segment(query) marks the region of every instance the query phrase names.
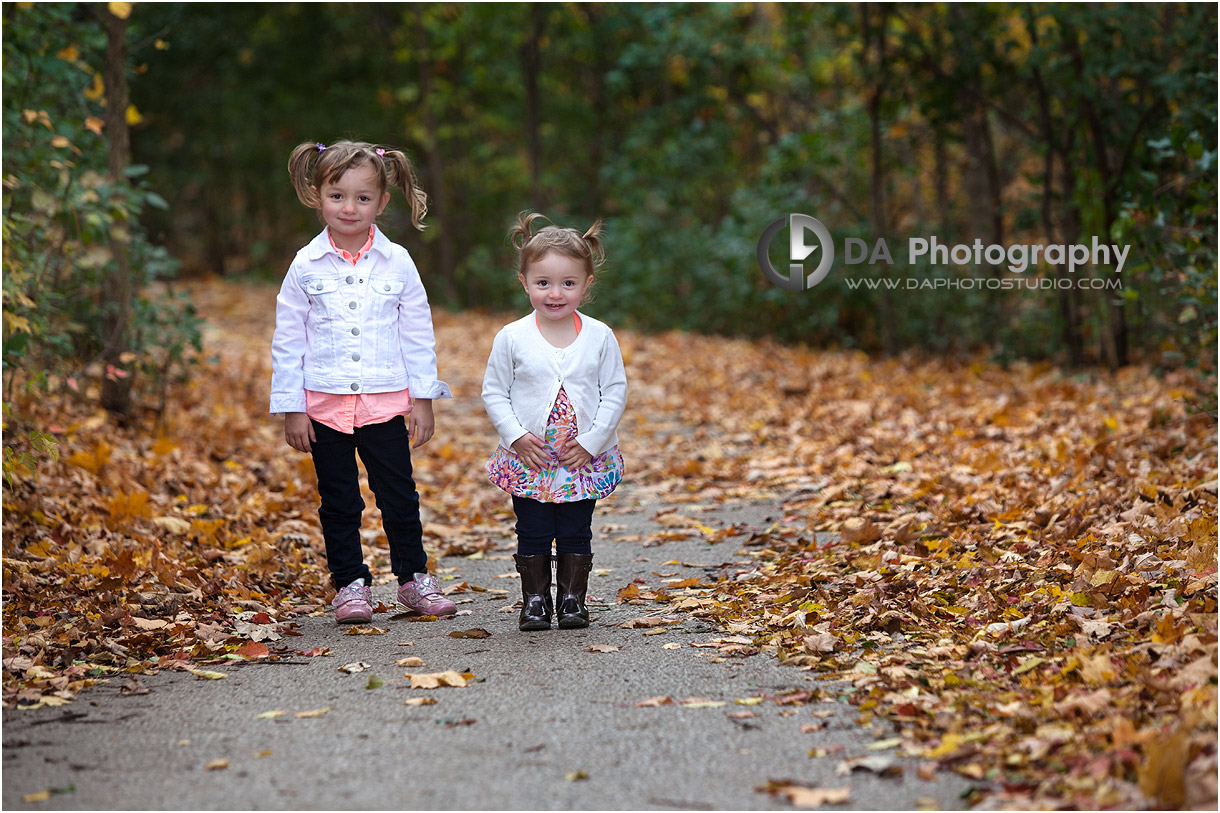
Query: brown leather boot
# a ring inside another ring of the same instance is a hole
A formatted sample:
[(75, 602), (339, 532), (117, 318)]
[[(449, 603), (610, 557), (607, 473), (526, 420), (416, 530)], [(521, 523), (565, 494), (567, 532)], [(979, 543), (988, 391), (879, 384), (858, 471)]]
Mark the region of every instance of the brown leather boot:
[(558, 627), (566, 629), (587, 627), (589, 623), (589, 615), (586, 603), (588, 577), (592, 567), (592, 554), (582, 554), (560, 553), (557, 557), (557, 605)]
[(523, 597), (523, 605), (519, 619), (519, 630), (524, 631), (550, 630), (551, 626), (551, 618), (553, 610), (553, 602), (551, 594), (551, 556), (546, 554), (532, 556), (514, 555), (516, 570), (520, 573)]

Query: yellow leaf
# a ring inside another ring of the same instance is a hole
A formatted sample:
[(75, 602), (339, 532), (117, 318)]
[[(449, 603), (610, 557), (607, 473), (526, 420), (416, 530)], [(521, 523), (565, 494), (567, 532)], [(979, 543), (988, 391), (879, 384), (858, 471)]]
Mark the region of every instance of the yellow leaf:
[(27, 803), (45, 801), (50, 798), (51, 790), (44, 790), (34, 793), (23, 795), (23, 801)]
[(415, 706), (432, 705), (440, 702), (434, 697), (417, 697), (404, 700), (404, 704), (408, 706)]
[(128, 105), (126, 112), (126, 123), (130, 126), (135, 126), (140, 124), (143, 120), (143, 116), (138, 110), (135, 105)]
[(64, 136), (60, 135), (57, 135), (52, 138), (51, 143), (52, 146), (58, 148), (68, 148), (72, 147), (70, 140)]
[(273, 710), (257, 714), (255, 719), (275, 719), (283, 716), (286, 712), (282, 710)]
[(184, 670), (203, 679), (214, 680), (219, 680), (227, 677), (226, 673), (217, 672), (217, 671), (189, 668)]
[(296, 713), (296, 718), (318, 718), (323, 716), (332, 710), (331, 706), (318, 709)]
[(102, 119), (95, 117), (88, 117), (85, 122), (86, 128), (98, 135), (101, 136), (104, 125), (104, 121)]
[(77, 60), (79, 56), (79, 52), (77, 48), (74, 44), (70, 44), (55, 55), (59, 58), (70, 62)]
[(104, 81), (101, 74), (95, 73), (93, 85), (84, 91), (85, 97), (91, 101), (98, 101), (102, 99), (105, 91)]
[(128, 19), (132, 11), (133, 4), (129, 2), (110, 2), (107, 7), (112, 15), (121, 19)]
[(735, 704), (750, 706), (759, 704), (763, 701), (763, 697), (751, 697), (747, 698), (739, 698), (735, 699)]
[(24, 317), (13, 314), (6, 311), (3, 316), (3, 321), (7, 334), (10, 336), (18, 332), (33, 333), (32, 328), (28, 320)]
[(726, 705), (726, 701), (719, 701), (702, 698), (687, 698), (682, 700), (678, 701), (679, 705), (686, 708), (700, 709), (707, 708), (718, 708)]
[(111, 455), (112, 447), (103, 440), (99, 442), (91, 451), (74, 453), (66, 460), (69, 464), (81, 467), (96, 475), (109, 460)]
[(166, 41), (159, 38), (155, 40), (154, 45), (155, 49), (163, 51), (165, 50), (169, 50), (170, 44)]
[(204, 766), (205, 770), (222, 770), (227, 769), (230, 765), (229, 761), (224, 759), (219, 759), (209, 762)]
[(402, 666), (425, 666), (426, 664), (424, 660), (416, 656), (412, 656), (395, 661), (395, 665)]
[(940, 759), (954, 753), (962, 745), (963, 741), (962, 736), (954, 733), (948, 733), (943, 737), (940, 745), (936, 748), (925, 751), (925, 757), (929, 759)]
[(894, 738), (877, 740), (865, 746), (866, 750), (886, 750), (900, 746), (902, 742), (901, 738)]

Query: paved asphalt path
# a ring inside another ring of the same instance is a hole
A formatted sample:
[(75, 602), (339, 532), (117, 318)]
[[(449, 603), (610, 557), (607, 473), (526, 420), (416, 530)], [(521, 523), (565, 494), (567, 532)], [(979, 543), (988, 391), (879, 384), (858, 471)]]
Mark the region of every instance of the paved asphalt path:
[[(297, 650), (329, 647), (329, 656), (207, 666), (228, 676), (214, 681), (175, 670), (136, 678), (142, 694), (121, 694), (126, 677), (86, 691), (67, 707), (3, 712), (3, 809), (10, 810), (77, 809), (529, 809), (620, 810), (791, 809), (787, 799), (756, 790), (768, 780), (794, 780), (816, 787), (851, 787), (849, 801), (826, 809), (960, 809), (967, 780), (945, 771), (929, 782), (917, 777), (918, 760), (896, 759), (901, 776), (837, 772), (845, 758), (894, 754), (865, 747), (888, 732), (860, 728), (853, 707), (837, 701), (793, 706), (735, 701), (826, 685), (766, 654), (724, 658), (715, 649), (689, 646), (725, 635), (692, 618), (654, 635), (616, 625), (631, 618), (664, 612), (665, 605), (614, 605), (616, 591), (638, 577), (660, 587), (662, 573), (686, 577), (746, 572), (751, 564), (739, 537), (712, 544), (697, 539), (646, 546), (659, 505), (627, 483), (600, 507), (594, 526), (610, 530), (594, 538), (593, 625), (585, 630), (517, 631), (517, 611), (502, 611), (520, 596), (513, 566), (508, 528), (501, 550), (477, 560), (446, 556), (439, 563), (443, 575), (507, 593), (456, 593), (468, 615), (432, 622), (410, 622), (390, 612), (373, 616), (384, 635), (346, 635), (330, 615), (296, 618), (301, 636), (284, 639)], [(710, 526), (747, 523), (761, 528), (779, 516), (774, 506), (735, 504), (699, 515)], [(411, 689), (405, 672), (471, 671), (477, 680), (463, 688)], [(725, 705), (638, 707), (640, 701), (663, 696), (725, 701)], [(487, 638), (454, 638), (448, 633), (476, 628), (490, 632)], [(392, 585), (374, 587), (374, 598), (393, 604)], [(346, 674), (338, 668), (353, 661), (369, 664), (367, 671)], [(426, 666), (396, 666), (395, 661), (414, 655)], [(45, 801), (24, 802), (25, 795), (54, 790)], [(434, 697), (436, 704), (407, 706), (405, 699)], [(329, 708), (321, 717), (298, 717), (296, 713)], [(597, 645), (622, 648), (608, 652), (588, 651)], [(374, 675), (384, 684), (366, 689)]]

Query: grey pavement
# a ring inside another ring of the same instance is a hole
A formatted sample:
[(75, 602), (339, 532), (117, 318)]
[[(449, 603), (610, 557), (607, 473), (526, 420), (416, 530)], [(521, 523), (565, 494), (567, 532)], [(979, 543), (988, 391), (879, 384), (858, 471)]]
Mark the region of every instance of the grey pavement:
[[(597, 511), (591, 591), (595, 621), (588, 629), (522, 633), (516, 628), (519, 587), (511, 558), (511, 540), (479, 559), (446, 556), (438, 562), (443, 576), (498, 592), (462, 592), (453, 596), (469, 614), (432, 622), (410, 622), (391, 613), (375, 615), (372, 624), (385, 634), (349, 635), (328, 616), (295, 618), (300, 635), (283, 639), (296, 650), (329, 647), (329, 656), (204, 666), (228, 676), (213, 681), (175, 670), (135, 678), (143, 694), (123, 694), (125, 676), (84, 692), (69, 706), (3, 713), (3, 806), (4, 810), (87, 809), (705, 810), (791, 809), (788, 799), (756, 790), (769, 780), (794, 780), (814, 787), (851, 788), (848, 802), (827, 809), (961, 809), (968, 780), (944, 771), (928, 782), (917, 777), (918, 760), (893, 757), (902, 774), (837, 773), (845, 758), (894, 754), (865, 748), (884, 733), (860, 728), (853, 706), (836, 701), (787, 706), (768, 699), (749, 706), (736, 702), (818, 687), (835, 688), (764, 653), (743, 658), (692, 645), (727, 635), (691, 618), (658, 634), (616, 625), (628, 619), (666, 613), (667, 604), (615, 605), (616, 591), (641, 576), (654, 589), (667, 577), (732, 575), (751, 567), (741, 536), (710, 544), (699, 538), (648, 545), (660, 504), (626, 483)], [(735, 503), (698, 514), (708, 526), (765, 526), (780, 516), (774, 505)], [(466, 686), (411, 690), (406, 672), (472, 672), (476, 679)], [(643, 707), (636, 704), (657, 697), (705, 699), (708, 703)], [(486, 638), (455, 638), (448, 633), (478, 628), (491, 633)], [(375, 585), (374, 598), (393, 604), (393, 586)], [(423, 667), (394, 665), (411, 655), (425, 661)], [(351, 674), (338, 668), (357, 661), (370, 667)], [(433, 698), (436, 704), (407, 706), (408, 698)], [(53, 793), (43, 801), (22, 800), (45, 789)], [(321, 717), (298, 717), (297, 713), (329, 708)], [(384, 684), (369, 690), (373, 674)]]

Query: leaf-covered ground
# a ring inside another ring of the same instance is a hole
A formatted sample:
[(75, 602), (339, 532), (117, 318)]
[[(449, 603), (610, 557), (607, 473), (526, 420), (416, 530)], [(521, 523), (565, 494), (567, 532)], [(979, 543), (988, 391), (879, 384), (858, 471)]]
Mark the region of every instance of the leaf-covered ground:
[[(785, 519), (748, 539), (742, 551), (756, 566), (693, 602), (647, 588), (638, 594), (666, 611), (697, 614), (762, 654), (832, 679), (826, 691), (849, 700), (877, 737), (941, 770), (956, 770), (991, 790), (971, 801), (983, 807), (1212, 807), (1216, 804), (1216, 660), (1217, 468), (1214, 380), (1133, 368), (1114, 375), (1072, 374), (1044, 365), (997, 366), (827, 352), (673, 333), (651, 337), (619, 332), (632, 388), (621, 435), (632, 481), (670, 505), (651, 544), (690, 534), (723, 534), (699, 523), (701, 509), (730, 499), (781, 502)], [(309, 460), (283, 444), (280, 422), (265, 415), (275, 288), (214, 282), (194, 287), (196, 303), (209, 321), (206, 362), (190, 384), (174, 390), (159, 433), (152, 413), (123, 428), (65, 386), (49, 396), (15, 390), (5, 428), (5, 445), (36, 454), (37, 468), (18, 466), (4, 491), (4, 703), (26, 707), (65, 703), (96, 679), (250, 651), (269, 624), (319, 609), (329, 598)], [(512, 529), (506, 501), (484, 478), (482, 464), (495, 441), (477, 398), (486, 356), (502, 317), (436, 313), (441, 372), (460, 397), (437, 406), (438, 436), (419, 453), (427, 545), (435, 556), (470, 554), (504, 544)], [(379, 574), (388, 574), (388, 550), (371, 520), (365, 540)], [(25, 444), (31, 429), (50, 432), (59, 443), (58, 461)]]

